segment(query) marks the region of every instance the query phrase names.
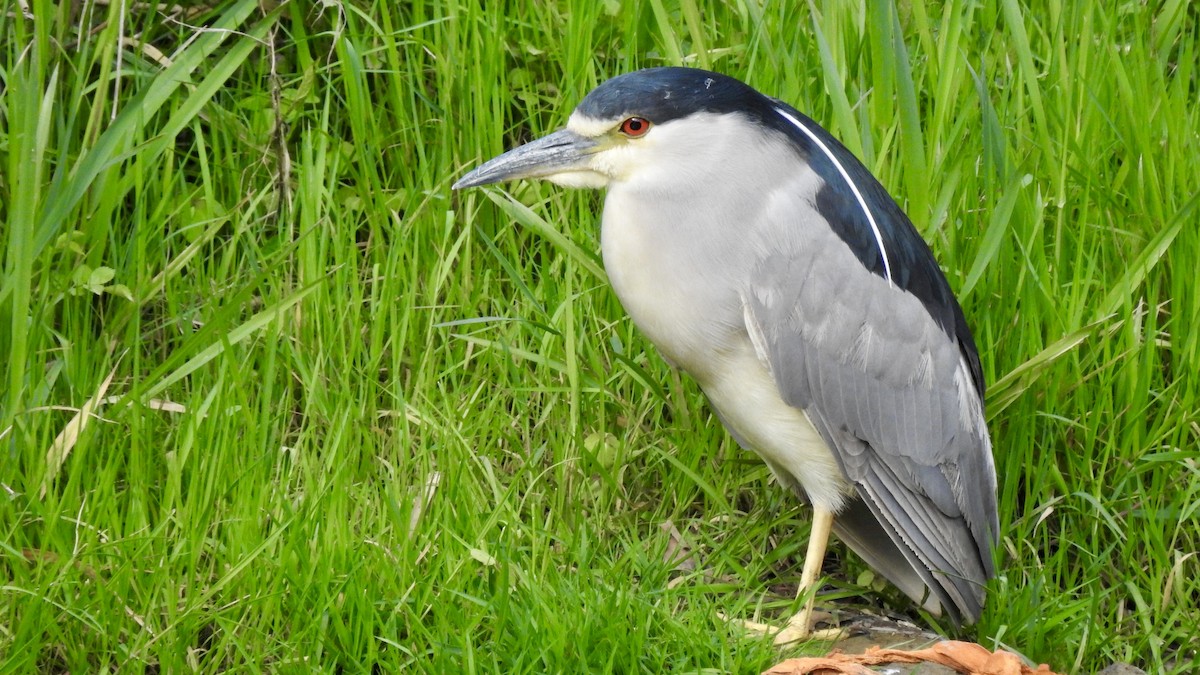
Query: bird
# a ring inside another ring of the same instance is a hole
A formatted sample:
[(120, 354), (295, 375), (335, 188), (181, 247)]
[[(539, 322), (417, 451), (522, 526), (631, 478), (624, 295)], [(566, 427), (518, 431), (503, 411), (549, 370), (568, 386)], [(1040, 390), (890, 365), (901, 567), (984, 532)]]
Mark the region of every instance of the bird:
[(980, 357), (959, 302), (925, 241), (897, 202), (863, 164), (829, 132), (797, 109), (728, 75), (689, 67), (656, 67), (617, 75), (587, 93), (561, 129), (484, 162), (452, 185), (455, 190), (521, 179), (541, 179), (565, 187), (605, 189), (599, 244), (608, 278), (625, 311), (668, 363), (684, 371), (700, 386), (715, 414), (738, 444), (761, 457), (780, 484), (811, 505), (814, 515), (797, 595), (807, 596), (802, 609), (772, 634), (779, 645), (813, 636), (813, 600), (831, 532), (930, 615), (947, 617), (957, 627), (979, 621), (999, 533), (996, 471), (984, 411), (985, 386)]

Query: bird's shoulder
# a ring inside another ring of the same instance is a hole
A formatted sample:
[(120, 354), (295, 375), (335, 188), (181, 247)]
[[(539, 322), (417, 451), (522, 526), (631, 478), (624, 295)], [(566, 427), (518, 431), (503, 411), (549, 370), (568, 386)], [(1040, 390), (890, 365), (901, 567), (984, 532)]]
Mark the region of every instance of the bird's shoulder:
[(783, 102), (771, 99), (775, 115), (764, 116), (765, 123), (787, 138), (820, 180), (820, 187), (806, 199), (811, 209), (792, 210), (784, 219), (813, 221), (832, 232), (853, 255), (860, 267), (919, 300), (925, 311), (951, 340), (957, 343), (967, 362), (973, 381), (982, 399), (984, 385), (978, 354), (960, 305), (928, 245), (899, 204), (861, 161), (836, 138), (815, 121)]

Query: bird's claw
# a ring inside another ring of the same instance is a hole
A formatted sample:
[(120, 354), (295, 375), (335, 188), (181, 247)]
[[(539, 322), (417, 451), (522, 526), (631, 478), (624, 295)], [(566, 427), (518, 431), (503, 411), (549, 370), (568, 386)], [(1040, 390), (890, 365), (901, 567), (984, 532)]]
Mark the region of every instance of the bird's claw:
[(731, 619), (720, 613), (720, 618), (729, 623), (738, 624), (749, 633), (760, 635), (772, 635), (775, 646), (784, 646), (806, 641), (836, 642), (847, 637), (847, 631), (840, 628), (814, 629), (812, 625), (825, 616), (812, 616), (807, 620), (802, 619), (800, 615), (794, 616), (782, 627), (770, 624), (746, 620)]

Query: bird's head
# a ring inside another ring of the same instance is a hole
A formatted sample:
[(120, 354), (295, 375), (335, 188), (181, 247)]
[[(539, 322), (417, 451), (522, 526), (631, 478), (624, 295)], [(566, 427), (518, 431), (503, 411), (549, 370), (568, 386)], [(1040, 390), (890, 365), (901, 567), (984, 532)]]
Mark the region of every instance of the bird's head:
[(771, 100), (744, 84), (721, 74), (690, 68), (663, 67), (637, 71), (608, 80), (586, 96), (570, 117), (565, 128), (495, 157), (461, 178), (453, 187), (458, 189), (527, 178), (543, 179), (568, 187), (598, 188), (636, 180), (653, 181), (656, 177), (669, 176), (678, 181), (680, 174), (728, 163), (728, 145), (755, 141), (753, 131), (761, 135), (761, 120), (771, 107)]

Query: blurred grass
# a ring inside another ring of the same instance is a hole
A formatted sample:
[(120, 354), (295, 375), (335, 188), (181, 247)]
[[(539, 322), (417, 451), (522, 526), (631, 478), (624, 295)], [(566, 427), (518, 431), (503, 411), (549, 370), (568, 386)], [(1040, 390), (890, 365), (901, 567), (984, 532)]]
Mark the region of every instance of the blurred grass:
[[(766, 469), (727, 438), (692, 384), (673, 375), (623, 315), (596, 268), (598, 195), (528, 183), (452, 196), (447, 186), (470, 165), (563, 123), (571, 107), (600, 80), (639, 67), (680, 62), (717, 68), (800, 107), (844, 139), (905, 205), (960, 293), (982, 352), (1001, 484), (1002, 570), (982, 621), (967, 637), (1012, 648), (1068, 672), (1093, 672), (1118, 659), (1158, 673), (1197, 670), (1200, 616), (1200, 322), (1198, 205), (1200, 14), (1191, 2), (1127, 3), (1110, 10), (1085, 3), (748, 3), (670, 2), (450, 3), (233, 2), (121, 12), (123, 4), (27, 2), (0, 12), (1, 345), (9, 356), (0, 399), (0, 650), (4, 672), (399, 670), (475, 672), (760, 670), (780, 657), (769, 645), (740, 639), (715, 616), (786, 613), (807, 529), (806, 512), (768, 481)], [(863, 564), (835, 546), (824, 601), (915, 611), (889, 589), (867, 589)], [(695, 555), (682, 567), (670, 552), (682, 545)]]

